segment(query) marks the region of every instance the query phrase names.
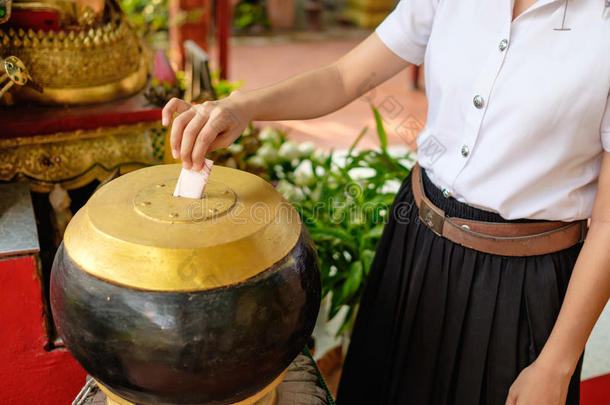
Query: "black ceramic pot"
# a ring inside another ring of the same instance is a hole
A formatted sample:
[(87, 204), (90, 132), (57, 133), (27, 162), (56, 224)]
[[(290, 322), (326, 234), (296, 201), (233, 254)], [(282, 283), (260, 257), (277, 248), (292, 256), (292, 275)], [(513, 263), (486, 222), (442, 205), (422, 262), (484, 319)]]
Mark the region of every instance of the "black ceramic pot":
[[(194, 216), (193, 201), (167, 199), (158, 193), (170, 192), (180, 167), (173, 165), (143, 169), (121, 177), (100, 189), (74, 218), (56, 255), (51, 278), (51, 305), (59, 334), (74, 357), (103, 387), (124, 400), (139, 404), (232, 404), (252, 398), (279, 383), (283, 372), (302, 349), (313, 329), (319, 308), (321, 287), (315, 251), (306, 230), (294, 214), (272, 187), (255, 176), (227, 168), (214, 167), (205, 198), (217, 206), (214, 216)], [(259, 225), (250, 207), (264, 201), (272, 215), (262, 216)], [(247, 212), (230, 213), (237, 210), (239, 201)], [(158, 220), (168, 211), (170, 220)], [(146, 209), (138, 211), (138, 203)]]

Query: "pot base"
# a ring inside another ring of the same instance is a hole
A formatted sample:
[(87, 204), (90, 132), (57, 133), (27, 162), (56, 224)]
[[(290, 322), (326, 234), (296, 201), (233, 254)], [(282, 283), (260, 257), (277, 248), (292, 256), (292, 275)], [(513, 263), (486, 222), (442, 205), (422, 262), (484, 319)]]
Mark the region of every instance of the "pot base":
[[(258, 393), (251, 397), (230, 405), (277, 405), (277, 397), (276, 388), (283, 380), (288, 370), (285, 370), (270, 384)], [(117, 395), (100, 383), (96, 381), (97, 385), (106, 396), (106, 405), (137, 405), (124, 399)]]

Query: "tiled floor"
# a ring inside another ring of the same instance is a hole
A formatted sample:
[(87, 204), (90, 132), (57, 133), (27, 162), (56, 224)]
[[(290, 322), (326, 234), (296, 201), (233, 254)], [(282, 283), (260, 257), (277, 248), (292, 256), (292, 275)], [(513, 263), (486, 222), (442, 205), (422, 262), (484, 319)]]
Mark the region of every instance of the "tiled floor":
[[(378, 144), (370, 103), (375, 104), (385, 119), (391, 145), (413, 145), (415, 138), (425, 123), (427, 104), (424, 92), (409, 90), (408, 75), (406, 71), (399, 74), (371, 92), (342, 109), (325, 117), (306, 121), (285, 121), (278, 124), (289, 130), (290, 136), (298, 141), (311, 140), (321, 147), (347, 148), (366, 125), (369, 130), (359, 147), (374, 147)], [(230, 62), (230, 79), (244, 80), (244, 90), (264, 86), (331, 62), (335, 60), (358, 44), (359, 40), (368, 34), (363, 32), (359, 37), (342, 40), (289, 42), (283, 41), (262, 41), (262, 43), (234, 45), (231, 49)]]

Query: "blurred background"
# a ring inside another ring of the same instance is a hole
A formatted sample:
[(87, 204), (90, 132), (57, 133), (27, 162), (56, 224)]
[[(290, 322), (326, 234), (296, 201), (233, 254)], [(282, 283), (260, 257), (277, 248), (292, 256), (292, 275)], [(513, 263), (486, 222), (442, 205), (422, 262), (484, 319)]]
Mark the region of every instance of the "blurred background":
[[(395, 6), (395, 0), (232, 0), (227, 2), (207, 0), (121, 0), (122, 6), (152, 49), (163, 49), (169, 55), (174, 68), (181, 68), (184, 56), (180, 44), (185, 38), (193, 39), (210, 54), (212, 71), (236, 82), (244, 90), (261, 87), (333, 61), (342, 56), (370, 34)], [(424, 125), (427, 105), (423, 91), (424, 79), (417, 68), (410, 68), (365, 97), (342, 110), (326, 117), (305, 122), (282, 122), (280, 127), (290, 132), (290, 136), (298, 140), (314, 140), (320, 146), (338, 146), (347, 147), (363, 127), (374, 125), (369, 103), (373, 103), (386, 112), (384, 116), (389, 125), (388, 130), (390, 144), (414, 147), (412, 140)], [(376, 141), (373, 135), (367, 135), (359, 145), (372, 147)], [(411, 115), (408, 129), (401, 126), (403, 117)]]
[[(99, 187), (129, 171), (152, 165), (176, 163), (169, 152), (168, 130), (160, 125), (160, 109), (173, 96), (196, 102), (226, 97), (235, 89), (247, 90), (262, 87), (335, 61), (367, 37), (398, 3), (392, 0), (0, 0), (0, 65), (10, 69), (0, 68), (0, 292), (0, 341), (0, 403), (50, 405), (70, 403), (84, 383), (85, 371), (70, 357), (56, 331), (49, 303), (49, 283), (53, 259), (70, 219)], [(299, 212), (318, 249), (324, 301), (309, 347), (331, 391), (335, 393), (361, 294), (394, 196), (416, 160), (416, 137), (425, 126), (427, 109), (423, 67), (411, 66), (374, 90), (365, 82), (366, 94), (339, 111), (314, 120), (251, 123), (241, 138), (228, 148), (211, 154), (215, 164), (246, 170), (267, 179)], [(606, 309), (587, 347), (583, 372), (583, 405), (610, 405), (610, 311)], [(318, 217), (307, 221), (313, 211)], [(324, 211), (314, 211), (323, 203)]]

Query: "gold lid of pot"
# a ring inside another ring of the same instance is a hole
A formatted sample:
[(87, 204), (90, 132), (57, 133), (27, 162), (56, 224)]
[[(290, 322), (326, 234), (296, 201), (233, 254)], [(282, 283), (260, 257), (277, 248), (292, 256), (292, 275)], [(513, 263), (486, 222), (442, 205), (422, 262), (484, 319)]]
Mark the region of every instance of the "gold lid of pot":
[(64, 236), (64, 246), (71, 259), (89, 274), (112, 283), (149, 291), (200, 291), (239, 283), (268, 269), (287, 255), (296, 244), (301, 232), (301, 222), (297, 212), (271, 185), (257, 176), (241, 171), (218, 166), (213, 167), (203, 198), (198, 200), (172, 196), (181, 169), (181, 165), (161, 165), (138, 170), (122, 176), (99, 189), (69, 223)]

